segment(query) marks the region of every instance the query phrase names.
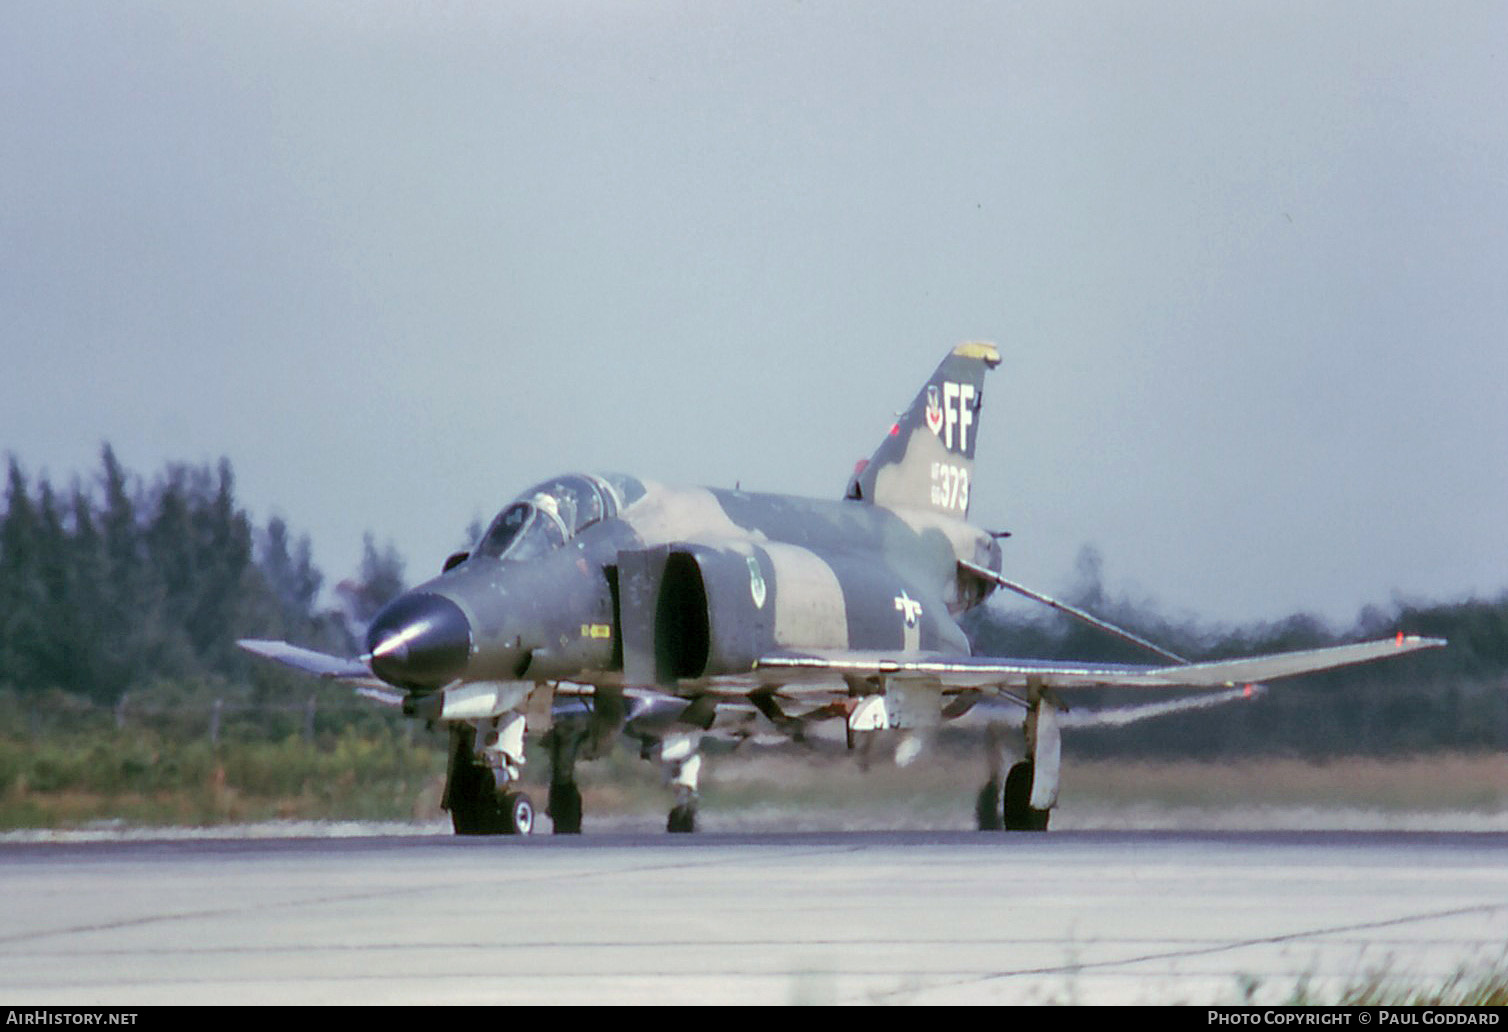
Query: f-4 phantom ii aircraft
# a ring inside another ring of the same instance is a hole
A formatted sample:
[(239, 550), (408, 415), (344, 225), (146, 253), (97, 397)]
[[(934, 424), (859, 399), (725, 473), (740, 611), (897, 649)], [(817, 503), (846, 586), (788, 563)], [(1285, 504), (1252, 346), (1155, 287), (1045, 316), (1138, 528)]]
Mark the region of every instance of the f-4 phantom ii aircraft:
[[(243, 648), (311, 674), (353, 683), (364, 693), (401, 705), (406, 715), (450, 726), (451, 748), (444, 802), (457, 834), (527, 834), (536, 821), (532, 801), (520, 790), (527, 735), (542, 741), (550, 758), (548, 809), (556, 833), (579, 833), (583, 816), (575, 768), (626, 735), (662, 766), (675, 796), (668, 831), (694, 831), (703, 738), (780, 734), (798, 739), (825, 721), (843, 729), (849, 745), (876, 732), (900, 731), (897, 760), (905, 763), (933, 730), (977, 707), (990, 714), (989, 777), (976, 799), (980, 829), (1044, 830), (1058, 794), (1062, 728), (1075, 723), (1116, 723), (1243, 698), (1269, 680), (1444, 645), (1441, 640), (1409, 637), (1236, 660), (1193, 662), (1005, 578), (997, 536), (967, 523), (986, 373), (1001, 361), (994, 345), (972, 341), (952, 349), (848, 485), (843, 499), (817, 500), (704, 488), (677, 488), (621, 475), (563, 475), (528, 489), (503, 508), (471, 550), (450, 556), (441, 574), (389, 602), (368, 627), (365, 655), (346, 660), (275, 641), (242, 641)], [(1159, 658), (1148, 665), (1057, 662), (975, 656), (956, 618), (1002, 587), (1043, 601), (1145, 648)], [(1193, 695), (1087, 714), (1069, 708), (1074, 691), (1095, 686), (1192, 689)]]

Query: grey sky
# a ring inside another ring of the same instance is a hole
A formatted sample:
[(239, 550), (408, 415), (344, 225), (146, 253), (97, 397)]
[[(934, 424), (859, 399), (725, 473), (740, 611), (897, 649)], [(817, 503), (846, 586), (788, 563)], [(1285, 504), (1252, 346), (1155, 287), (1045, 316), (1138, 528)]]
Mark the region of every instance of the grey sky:
[(834, 496), (949, 346), (969, 337), (997, 340), (1006, 357), (989, 387), (973, 504), (978, 522), (1011, 529), (1007, 571), (1049, 592), (1067, 586), (1081, 545), (1100, 548), (1111, 588), (1223, 621), (1311, 610), (1345, 622), (1365, 603), (1498, 592), (1508, 586), (1508, 116), (1508, 4), (1485, 3), (474, 3), (10, 3), (0, 7), (0, 444), (57, 481), (94, 469), (102, 439), (142, 473), (171, 460), (233, 459), (243, 500), (260, 520), (277, 511), (310, 535), (332, 580), (354, 570), (364, 529), (397, 543), (418, 580), (461, 543), (462, 528), (531, 482), (564, 468), (622, 469), (659, 479)]

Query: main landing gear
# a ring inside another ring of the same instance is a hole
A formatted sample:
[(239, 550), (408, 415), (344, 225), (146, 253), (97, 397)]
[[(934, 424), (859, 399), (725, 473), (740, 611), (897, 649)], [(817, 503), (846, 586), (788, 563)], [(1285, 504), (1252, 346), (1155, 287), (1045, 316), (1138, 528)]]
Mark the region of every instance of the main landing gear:
[[(990, 724), (986, 734), (986, 755), (990, 776), (976, 797), (976, 822), (980, 831), (1047, 831), (1052, 803), (1056, 801), (1056, 772), (1058, 760), (1057, 729), (1050, 703), (1039, 703), (1032, 707), (1021, 731), (1001, 724)], [(1038, 768), (1032, 758), (1012, 761), (1019, 756), (1022, 743), (1028, 756), (1039, 755), (1047, 760), (1049, 784), (1038, 785)], [(1046, 806), (1032, 807), (1034, 790)]]
[(557, 721), (542, 739), (549, 750), (551, 762), (551, 779), (548, 794), (548, 813), (552, 819), (554, 834), (580, 834), (582, 827), (582, 796), (575, 777), (575, 765), (588, 738), (588, 729), (576, 721)]
[(454, 830), (459, 835), (530, 834), (535, 822), (534, 805), (527, 794), (508, 788), (509, 781), (500, 786), (496, 772), (484, 762), (479, 762), (473, 745), (478, 733), (468, 725), (460, 724), (452, 727), (449, 768), (443, 805), (450, 813)]
[(699, 751), (699, 735), (688, 733), (668, 736), (658, 746), (659, 760), (666, 780), (673, 791), (675, 801), (667, 820), (667, 833), (693, 833), (696, 829), (696, 810), (699, 797), (697, 786), (702, 759)]
[(1032, 761), (1021, 761), (1012, 765), (1003, 782), (994, 776), (982, 787), (977, 798), (976, 809), (977, 825), (980, 831), (1047, 831), (1050, 809), (1035, 809), (1030, 806), (1034, 769)]
[[(511, 711), (495, 717), (457, 721), (452, 724), (447, 780), (442, 805), (450, 813), (454, 831), (460, 835), (530, 834), (533, 830), (536, 816), (532, 799), (518, 788), (524, 762), (525, 714)], [(596, 711), (555, 719), (540, 741), (549, 751), (550, 769), (547, 808), (555, 834), (581, 834), (584, 801), (574, 773), (578, 761), (599, 755), (608, 738), (602, 728), (614, 730), (612, 710), (604, 715)], [(690, 833), (696, 831), (699, 775), (702, 763), (700, 728), (645, 740), (643, 756), (658, 762), (674, 797), (665, 828), (671, 833)]]

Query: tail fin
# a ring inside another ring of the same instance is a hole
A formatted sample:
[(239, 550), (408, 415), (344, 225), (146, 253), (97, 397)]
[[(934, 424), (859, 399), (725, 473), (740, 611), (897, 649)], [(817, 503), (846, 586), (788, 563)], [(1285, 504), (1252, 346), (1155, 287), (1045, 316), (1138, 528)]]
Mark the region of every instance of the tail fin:
[(967, 342), (951, 350), (866, 464), (862, 464), (850, 481), (846, 497), (889, 507), (929, 509), (966, 519), (968, 511), (975, 441), (979, 427), (985, 373), (1001, 362), (997, 347), (987, 342)]

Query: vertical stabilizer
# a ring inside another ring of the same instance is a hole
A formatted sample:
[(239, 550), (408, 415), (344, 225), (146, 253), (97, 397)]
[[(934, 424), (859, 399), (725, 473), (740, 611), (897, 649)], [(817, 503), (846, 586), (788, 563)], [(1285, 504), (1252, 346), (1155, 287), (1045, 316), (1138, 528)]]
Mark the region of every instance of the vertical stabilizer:
[(884, 506), (929, 509), (966, 519), (972, 485), (974, 448), (979, 428), (985, 374), (1001, 362), (996, 346), (986, 342), (966, 342), (951, 350), (905, 412), (899, 418), (871, 458), (858, 469), (850, 481), (847, 496)]

